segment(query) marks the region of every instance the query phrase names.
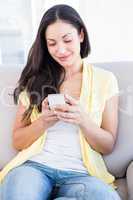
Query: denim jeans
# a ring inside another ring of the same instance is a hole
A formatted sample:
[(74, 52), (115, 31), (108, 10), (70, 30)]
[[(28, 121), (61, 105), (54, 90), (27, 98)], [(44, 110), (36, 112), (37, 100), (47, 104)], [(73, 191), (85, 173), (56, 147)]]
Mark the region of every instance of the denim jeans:
[(13, 169), (8, 173), (0, 187), (1, 191), (1, 196), (0, 200), (46, 200), (50, 199), (51, 194), (53, 187), (58, 186), (58, 191), (56, 197), (53, 199), (60, 200), (116, 200), (120, 200), (120, 198), (115, 190), (111, 187), (95, 177), (89, 175), (85, 173), (70, 171), (60, 170), (53, 168), (47, 166), (36, 162), (31, 161), (27, 161), (19, 166)]

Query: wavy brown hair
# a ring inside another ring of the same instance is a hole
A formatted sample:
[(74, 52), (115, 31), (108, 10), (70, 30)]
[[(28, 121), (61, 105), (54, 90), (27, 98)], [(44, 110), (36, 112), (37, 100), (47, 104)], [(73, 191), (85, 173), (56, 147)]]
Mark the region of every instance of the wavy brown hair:
[(82, 29), (84, 33), (84, 40), (81, 44), (80, 53), (82, 58), (87, 57), (90, 52), (90, 44), (88, 36), (87, 30), (80, 16), (75, 9), (67, 5), (61, 4), (52, 7), (46, 11), (41, 21), (36, 38), (29, 52), (29, 53), (26, 65), (23, 70), (19, 79), (18, 84), (14, 91), (14, 102), (17, 103), (19, 95), (21, 91), (26, 90), (30, 100), (30, 105), (25, 113), (25, 117), (30, 115), (35, 104), (40, 112), (41, 110), (41, 104), (43, 100), (48, 94), (53, 93), (58, 93), (61, 84), (64, 80), (65, 75), (65, 71), (63, 67), (52, 58), (48, 51), (45, 35), (46, 30), (49, 25), (55, 23), (58, 19), (66, 22), (74, 26), (77, 30), (80, 35)]

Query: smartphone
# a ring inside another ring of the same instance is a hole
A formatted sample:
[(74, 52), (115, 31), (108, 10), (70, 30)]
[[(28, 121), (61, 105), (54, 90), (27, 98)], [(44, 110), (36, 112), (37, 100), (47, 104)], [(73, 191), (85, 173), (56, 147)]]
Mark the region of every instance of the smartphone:
[(48, 97), (48, 101), (50, 109), (54, 108), (54, 106), (59, 105), (65, 104), (65, 99), (64, 94), (49, 94)]

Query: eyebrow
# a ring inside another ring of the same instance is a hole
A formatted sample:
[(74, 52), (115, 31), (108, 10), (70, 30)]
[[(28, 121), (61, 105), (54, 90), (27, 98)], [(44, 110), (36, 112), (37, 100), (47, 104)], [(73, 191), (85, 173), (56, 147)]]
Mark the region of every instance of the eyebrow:
[[(62, 36), (63, 39), (67, 36), (72, 34), (73, 33), (68, 33)], [(46, 39), (49, 40), (56, 41), (54, 39), (50, 38)]]

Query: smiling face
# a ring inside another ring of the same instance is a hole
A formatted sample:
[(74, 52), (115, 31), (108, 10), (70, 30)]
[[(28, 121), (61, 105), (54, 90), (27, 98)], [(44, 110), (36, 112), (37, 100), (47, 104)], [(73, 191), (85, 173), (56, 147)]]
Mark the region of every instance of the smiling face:
[(47, 46), (49, 53), (52, 57), (55, 60), (61, 65), (65, 68), (69, 68), (67, 67), (73, 66), (79, 61), (81, 61), (80, 50), (80, 43), (83, 42), (83, 34), (82, 30), (80, 34), (79, 34), (76, 28), (72, 25), (66, 22), (59, 20), (56, 21), (56, 22), (52, 24), (47, 27), (45, 35), (47, 44)]

